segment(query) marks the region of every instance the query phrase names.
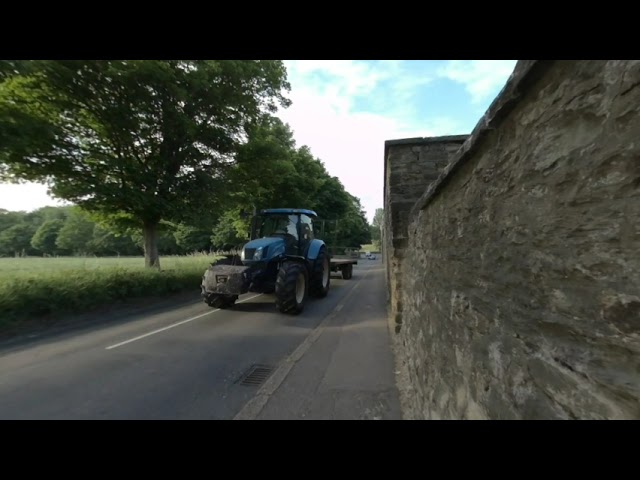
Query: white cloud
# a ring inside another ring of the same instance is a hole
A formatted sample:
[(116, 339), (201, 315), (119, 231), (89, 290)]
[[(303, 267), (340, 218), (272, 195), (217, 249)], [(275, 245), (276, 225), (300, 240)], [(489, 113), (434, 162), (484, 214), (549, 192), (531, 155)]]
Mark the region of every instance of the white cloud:
[(478, 103), (484, 101), (491, 95), (495, 95), (497, 89), (503, 86), (515, 67), (517, 60), (486, 60), (482, 61), (478, 60), (467, 61), (459, 60), (452, 60), (445, 66), (438, 70), (438, 75), (459, 83), (463, 84), (470, 95), (473, 103)]
[(299, 97), (304, 102), (310, 94), (315, 98), (320, 98), (335, 111), (342, 114), (346, 114), (353, 108), (356, 97), (369, 96), (379, 83), (392, 77), (396, 74), (398, 67), (398, 62), (393, 62), (382, 64), (382, 68), (376, 68), (367, 63), (346, 60), (328, 61), (305, 61), (296, 60), (285, 62), (292, 87), (292, 98), (298, 107), (301, 100), (294, 100)]
[[(440, 135), (454, 133), (455, 122), (451, 119), (437, 119), (425, 125), (417, 125), (410, 122), (415, 107), (411, 97), (417, 89), (429, 83), (433, 79), (423, 76), (406, 76), (399, 61), (388, 61), (372, 63), (360, 63), (352, 61), (291, 61), (286, 62), (292, 89), (290, 96), (293, 105), (278, 115), (291, 126), (298, 146), (307, 145), (315, 156), (321, 159), (331, 175), (339, 177), (348, 192), (360, 198), (368, 218), (371, 222), (376, 208), (383, 207), (384, 166), (383, 162), (384, 142), (391, 139)], [(365, 102), (375, 112), (386, 101), (384, 114), (361, 111), (355, 111), (356, 96), (367, 96)], [(382, 81), (388, 82), (387, 89), (381, 93), (375, 91)]]
[(68, 203), (53, 199), (46, 194), (48, 189), (45, 185), (33, 183), (27, 183), (25, 184), (0, 184), (0, 208), (12, 211), (31, 211), (44, 206), (60, 206)]

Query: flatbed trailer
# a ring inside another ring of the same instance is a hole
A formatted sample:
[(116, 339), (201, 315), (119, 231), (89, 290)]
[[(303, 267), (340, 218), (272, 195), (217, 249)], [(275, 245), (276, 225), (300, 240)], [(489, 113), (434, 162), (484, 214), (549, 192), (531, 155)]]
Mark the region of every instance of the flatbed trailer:
[(353, 266), (357, 264), (357, 259), (353, 258), (345, 257), (331, 257), (330, 262), (330, 268), (331, 272), (341, 272), (342, 278), (346, 280), (352, 278)]

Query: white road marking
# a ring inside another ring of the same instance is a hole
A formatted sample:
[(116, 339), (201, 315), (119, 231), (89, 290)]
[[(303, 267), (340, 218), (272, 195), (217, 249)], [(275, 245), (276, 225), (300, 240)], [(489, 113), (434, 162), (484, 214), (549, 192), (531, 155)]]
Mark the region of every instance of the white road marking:
[[(195, 320), (219, 311), (222, 309), (215, 309), (179, 322), (170, 325), (139, 336), (133, 338), (110, 346), (106, 347), (106, 350), (113, 349), (124, 345), (147, 337), (170, 329), (178, 326)], [(235, 303), (242, 303), (258, 297), (264, 294), (259, 294), (242, 300)]]

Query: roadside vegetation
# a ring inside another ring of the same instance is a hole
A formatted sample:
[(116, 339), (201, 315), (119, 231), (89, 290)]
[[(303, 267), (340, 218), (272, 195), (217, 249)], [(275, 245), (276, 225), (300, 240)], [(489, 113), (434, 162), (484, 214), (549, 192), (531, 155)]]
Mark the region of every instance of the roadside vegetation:
[(287, 72), (282, 61), (147, 60), (105, 61), (66, 60), (13, 61), (0, 61), (0, 182), (34, 181), (48, 185), (51, 196), (67, 202), (68, 206), (42, 208), (32, 212), (0, 211), (0, 323), (32, 316), (81, 311), (123, 299), (198, 289), (202, 273), (217, 251), (236, 249), (247, 240), (251, 212), (267, 207), (313, 208), (325, 222), (324, 238), (330, 245), (358, 249), (380, 230), (369, 225), (361, 204), (306, 146), (297, 146), (291, 129), (276, 116), (278, 110), (289, 107)]
[(209, 264), (217, 259), (217, 255), (197, 254), (186, 256), (166, 256), (163, 270), (144, 268), (144, 257), (124, 258), (0, 258), (0, 329), (11, 326), (22, 320), (56, 316), (71, 313), (85, 312), (100, 306), (117, 304), (126, 300), (148, 297), (159, 297), (185, 291), (198, 292), (202, 274)]

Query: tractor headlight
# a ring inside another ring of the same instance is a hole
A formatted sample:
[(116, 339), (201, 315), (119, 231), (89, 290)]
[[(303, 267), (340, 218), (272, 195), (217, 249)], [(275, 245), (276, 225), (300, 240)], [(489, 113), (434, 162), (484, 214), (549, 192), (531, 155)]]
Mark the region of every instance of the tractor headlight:
[(263, 255), (263, 247), (258, 247), (255, 252), (253, 258), (253, 260), (258, 261), (262, 259)]

